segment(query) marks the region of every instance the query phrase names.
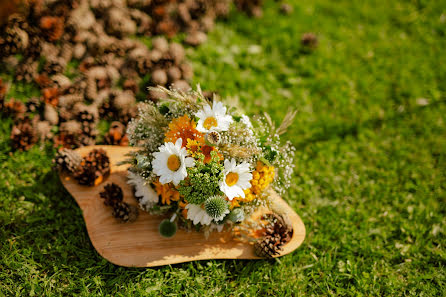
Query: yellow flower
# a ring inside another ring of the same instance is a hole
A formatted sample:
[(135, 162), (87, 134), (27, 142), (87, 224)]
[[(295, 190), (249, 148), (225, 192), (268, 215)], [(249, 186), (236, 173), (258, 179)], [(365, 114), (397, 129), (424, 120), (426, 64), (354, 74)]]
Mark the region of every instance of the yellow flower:
[(196, 140), (191, 139), (187, 139), (187, 143), (186, 147), (188, 152), (191, 156), (195, 158), (198, 154), (200, 151), (201, 144)]
[(274, 179), (275, 171), (273, 166), (268, 166), (262, 162), (258, 161), (255, 170), (252, 174), (253, 177), (251, 181), (251, 187), (245, 190), (244, 189), (245, 198), (239, 197), (235, 197), (231, 202), (230, 208), (232, 209), (240, 206), (240, 202), (248, 202), (252, 201), (268, 187)]
[(196, 125), (195, 121), (189, 118), (188, 115), (184, 115), (184, 116), (174, 119), (169, 124), (169, 129), (165, 135), (165, 142), (170, 142), (175, 143), (177, 139), (182, 138), (182, 146), (184, 147), (188, 144), (188, 139), (197, 141), (200, 143), (204, 143), (204, 135), (196, 129)]

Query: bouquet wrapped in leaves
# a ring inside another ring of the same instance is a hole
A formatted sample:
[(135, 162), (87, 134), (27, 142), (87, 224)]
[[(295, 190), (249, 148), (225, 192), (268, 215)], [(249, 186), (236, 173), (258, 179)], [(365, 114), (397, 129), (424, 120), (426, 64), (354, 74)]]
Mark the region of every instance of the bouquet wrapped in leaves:
[(130, 144), (142, 148), (131, 155), (128, 183), (134, 187), (134, 192), (141, 208), (152, 214), (167, 214), (171, 217), (160, 225), (160, 232), (167, 237), (175, 232), (176, 224), (188, 229), (196, 229), (206, 233), (243, 223), (259, 206), (269, 206), (270, 187), (282, 195), (288, 186), (293, 169), (294, 147), (288, 142), (281, 144), (280, 138), (294, 118), (296, 112), (289, 112), (280, 126), (276, 127), (267, 113), (251, 119), (239, 109), (227, 106), (216, 96), (208, 100), (200, 90), (184, 92), (159, 87), (153, 90), (161, 94), (156, 102), (148, 102), (139, 107), (139, 116), (131, 121), (128, 130)]

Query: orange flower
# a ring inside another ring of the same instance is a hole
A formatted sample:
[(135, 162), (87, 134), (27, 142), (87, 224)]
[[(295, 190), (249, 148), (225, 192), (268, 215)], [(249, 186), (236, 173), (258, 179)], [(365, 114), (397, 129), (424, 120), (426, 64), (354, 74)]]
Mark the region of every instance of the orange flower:
[(186, 115), (183, 116), (172, 120), (172, 121), (169, 125), (169, 129), (165, 135), (165, 142), (171, 142), (175, 143), (178, 138), (182, 138), (183, 141), (181, 146), (186, 147), (188, 139), (196, 140), (200, 143), (204, 143), (204, 138), (203, 134), (196, 129), (196, 125), (195, 121), (191, 119)]
[(163, 204), (171, 205), (171, 201), (179, 201), (180, 199), (180, 194), (174, 187), (169, 184), (161, 184), (158, 180), (153, 184), (155, 185), (155, 189), (158, 195), (161, 196), (162, 201), (162, 205)]
[(182, 200), (183, 201), (179, 201), (178, 206), (182, 209), (181, 213), (183, 217), (187, 219), (187, 214), (188, 210), (185, 208), (188, 203)]
[(209, 163), (212, 159), (211, 153), (212, 151), (216, 151), (221, 160), (224, 157), (219, 153), (218, 152), (217, 148), (215, 147), (200, 143), (197, 141), (188, 139), (186, 147), (190, 155), (195, 158), (200, 154), (204, 155), (204, 163)]

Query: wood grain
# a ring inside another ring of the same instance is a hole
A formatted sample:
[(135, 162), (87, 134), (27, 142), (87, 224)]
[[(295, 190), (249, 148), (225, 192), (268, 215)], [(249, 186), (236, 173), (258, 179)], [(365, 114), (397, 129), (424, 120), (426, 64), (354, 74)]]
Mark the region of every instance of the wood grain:
[[(126, 177), (128, 165), (115, 165), (125, 158), (125, 154), (138, 149), (130, 147), (110, 146), (89, 146), (76, 150), (83, 156), (94, 148), (101, 148), (106, 150), (111, 162), (111, 174), (103, 183), (95, 187), (82, 186), (77, 184), (75, 180), (67, 175), (61, 174), (61, 180), (64, 186), (74, 198), (82, 210), (88, 233), (93, 245), (100, 255), (114, 264), (131, 267), (150, 267), (198, 260), (215, 259), (259, 259), (254, 253), (253, 246), (248, 243), (239, 242), (234, 240), (229, 231), (213, 232), (207, 240), (202, 232), (180, 230), (171, 238), (163, 238), (158, 231), (158, 224), (166, 217), (150, 215), (146, 212), (141, 211), (137, 220), (131, 223), (120, 223), (111, 216), (111, 209), (104, 205), (99, 195), (105, 184), (113, 182), (122, 187), (125, 201), (130, 204), (137, 205), (132, 189), (126, 182)], [(290, 253), (300, 246), (305, 237), (305, 227), (301, 219), (287, 203), (275, 193), (271, 193), (277, 206), (286, 211), (293, 226), (294, 232), (291, 241), (285, 245), (280, 256)]]

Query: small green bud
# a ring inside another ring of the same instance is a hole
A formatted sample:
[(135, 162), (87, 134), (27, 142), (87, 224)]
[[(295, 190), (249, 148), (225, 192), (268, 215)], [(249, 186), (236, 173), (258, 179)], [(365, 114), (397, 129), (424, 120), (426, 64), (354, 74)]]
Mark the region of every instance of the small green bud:
[(176, 223), (172, 222), (168, 219), (166, 219), (162, 221), (159, 226), (159, 231), (160, 235), (164, 237), (169, 238), (175, 235), (177, 230), (177, 226)]
[(228, 219), (235, 223), (237, 223), (241, 222), (245, 219), (245, 215), (243, 210), (240, 208), (236, 208), (232, 210), (228, 216)]
[(215, 196), (208, 198), (205, 202), (204, 206), (207, 213), (210, 216), (216, 221), (221, 221), (228, 212), (229, 214), (228, 204), (226, 200), (223, 197), (219, 196)]

